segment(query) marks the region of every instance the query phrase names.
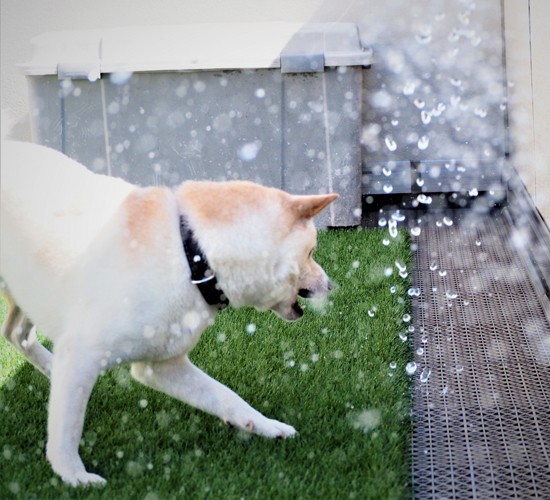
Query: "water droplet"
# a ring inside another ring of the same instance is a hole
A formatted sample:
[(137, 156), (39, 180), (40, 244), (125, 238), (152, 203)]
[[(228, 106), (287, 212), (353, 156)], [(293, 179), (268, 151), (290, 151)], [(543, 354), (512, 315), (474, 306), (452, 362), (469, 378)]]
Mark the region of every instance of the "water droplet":
[(431, 197), (424, 194), (420, 194), (417, 196), (417, 200), (419, 203), (426, 204), (431, 204), (432, 200), (432, 198)]
[(476, 187), (468, 191), (469, 196), (474, 197), (478, 196), (479, 193)]
[(398, 234), (397, 225), (397, 221), (396, 221), (392, 219), (388, 223), (389, 233), (392, 238), (396, 238)]
[(481, 118), (485, 118), (487, 115), (487, 109), (483, 108), (477, 108), (474, 110), (474, 114), (477, 116)]
[(407, 278), (408, 274), (408, 272), (406, 271), (400, 271), (399, 274), (400, 277), (404, 279)]
[(396, 287), (397, 286), (390, 286), (390, 292), (391, 294), (395, 294), (397, 290)]
[(414, 100), (414, 105), (419, 109), (423, 109), (425, 106), (425, 101), (424, 101), (421, 99), (418, 98)]
[(405, 368), (407, 375), (412, 376), (416, 372), (417, 368), (417, 364), (413, 361), (407, 363)]
[(375, 311), (373, 310), (368, 310), (368, 312), (367, 312), (369, 317), (371, 317), (371, 318), (375, 316)]
[(391, 361), (389, 365), (390, 369), (394, 370), (395, 368), (396, 370), (397, 364), (395, 361)]
[(421, 233), (421, 228), (417, 226), (410, 229), (410, 232), (412, 236), (419, 236)]
[(430, 43), (432, 39), (432, 35), (431, 32), (429, 32), (425, 33), (417, 34), (415, 37), (418, 43), (422, 44), (426, 44)]
[(200, 80), (198, 81), (196, 81), (193, 85), (194, 90), (198, 93), (203, 93), (206, 88), (206, 83)]
[(424, 135), (418, 140), (418, 141), (417, 145), (419, 149), (420, 150), (424, 150), (428, 148), (430, 140), (428, 136)]
[(422, 123), (426, 125), (430, 123), (430, 121), (431, 123), (432, 113), (425, 110), (422, 110), (421, 113), (421, 119)]
[(386, 167), (383, 167), (382, 172), (386, 177), (387, 177), (391, 176), (392, 172), (391, 170)]
[(389, 246), (390, 244), (390, 240), (388, 238), (384, 238), (382, 241), (382, 244), (385, 246)]
[(420, 377), (420, 381), (421, 383), (425, 383), (427, 382), (429, 378), (431, 373), (431, 369), (427, 367), (425, 367), (422, 371)]
[(393, 185), (389, 184), (384, 184), (383, 187), (383, 191), (387, 194), (391, 193), (393, 190)]
[(392, 119), (391, 122), (392, 126), (397, 126), (399, 124), (399, 120), (395, 119)]
[(447, 271), (445, 270), (441, 270), (440, 269), (439, 274), (441, 277), (445, 277), (447, 275)]
[(399, 271), (405, 271), (406, 269), (406, 265), (400, 260), (396, 260), (395, 262), (395, 266), (397, 267)]
[(381, 217), (378, 222), (378, 224), (381, 228), (382, 227), (386, 226), (387, 222), (386, 218), (385, 217)]
[(384, 275), (387, 277), (390, 277), (393, 273), (393, 269), (390, 267), (386, 267), (384, 271)]
[(446, 292), (446, 298), (450, 300), (453, 300), (457, 298), (459, 294), (454, 291), (449, 290), (449, 291)]
[(392, 152), (396, 150), (397, 148), (397, 144), (394, 140), (390, 135), (387, 135), (385, 138), (385, 143), (388, 150)]
[(407, 312), (405, 315), (404, 313), (402, 320), (403, 318), (403, 322), (407, 323), (411, 321), (411, 317)]
[(399, 335), (399, 337), (402, 342), (406, 342), (408, 339), (408, 337), (405, 332), (400, 332)]
[(453, 225), (453, 221), (450, 217), (446, 216), (444, 217), (443, 218), (443, 223), (447, 226), (451, 226)]
[(253, 334), (255, 333), (257, 328), (256, 325), (257, 324), (251, 323), (246, 326), (246, 332), (249, 334)]
[(403, 92), (404, 95), (411, 95), (415, 92), (416, 86), (414, 82), (407, 82), (404, 87)]
[(265, 89), (261, 88), (257, 88), (255, 92), (255, 96), (260, 99), (265, 97), (266, 93)]
[(475, 243), (476, 246), (481, 246), (481, 242), (480, 240), (476, 240)]
[(463, 372), (464, 368), (464, 366), (459, 364), (457, 365), (456, 366), (456, 372), (459, 373)]
[(461, 99), (461, 97), (456, 95), (452, 95), (450, 99), (451, 105), (455, 107), (460, 103)]
[(460, 87), (462, 85), (462, 81), (460, 79), (450, 78), (450, 84), (456, 87)]
[(405, 215), (399, 212), (401, 211), (398, 210), (390, 216), (395, 221), (401, 222), (405, 220)]
[(247, 143), (241, 146), (238, 152), (238, 156), (242, 161), (249, 162), (253, 161), (256, 157), (261, 148), (261, 141), (255, 141), (253, 142)]
[(423, 347), (419, 347), (416, 351), (417, 355), (422, 356), (424, 353), (424, 349)]

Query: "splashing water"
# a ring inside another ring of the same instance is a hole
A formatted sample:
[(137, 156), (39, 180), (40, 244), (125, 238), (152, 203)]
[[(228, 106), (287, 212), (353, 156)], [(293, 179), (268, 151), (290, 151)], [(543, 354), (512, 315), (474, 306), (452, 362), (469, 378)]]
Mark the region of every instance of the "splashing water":
[(250, 162), (255, 160), (261, 148), (261, 143), (262, 142), (258, 141), (247, 143), (241, 146), (238, 152), (238, 155), (241, 160), (245, 162)]
[(417, 365), (416, 362), (412, 361), (407, 363), (405, 369), (408, 376), (413, 376), (417, 369)]
[(425, 367), (422, 371), (420, 375), (420, 382), (423, 383), (427, 383), (429, 378), (431, 374), (431, 369), (427, 367)]
[(424, 110), (422, 110), (421, 113), (421, 119), (422, 123), (426, 125), (430, 123), (432, 118), (432, 113), (428, 111)]
[(390, 152), (396, 151), (397, 147), (397, 144), (393, 138), (389, 135), (388, 134), (385, 138), (385, 144), (387, 148)]
[(417, 145), (419, 149), (420, 150), (424, 150), (428, 148), (430, 141), (429, 137), (425, 135), (418, 140), (418, 141)]
[(392, 220), (399, 222), (400, 222), (404, 221), (406, 217), (405, 216), (403, 213), (402, 215), (398, 209), (396, 212), (391, 215)]
[(396, 238), (398, 234), (397, 225), (397, 221), (393, 220), (390, 220), (388, 223), (389, 233), (392, 238)]
[(400, 272), (405, 271), (406, 271), (406, 265), (399, 259), (395, 261), (395, 265), (398, 269)]

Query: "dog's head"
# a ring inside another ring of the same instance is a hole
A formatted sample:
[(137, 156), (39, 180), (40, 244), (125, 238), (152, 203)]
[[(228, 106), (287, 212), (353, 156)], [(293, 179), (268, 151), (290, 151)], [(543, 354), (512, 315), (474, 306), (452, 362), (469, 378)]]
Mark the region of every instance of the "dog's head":
[(302, 316), (302, 310), (296, 297), (319, 298), (325, 297), (332, 286), (323, 269), (312, 259), (316, 245), (316, 230), (312, 218), (339, 196), (335, 194), (303, 196), (291, 195), (278, 189), (268, 188), (253, 183), (236, 181), (223, 183), (199, 182), (186, 182), (178, 189), (177, 196), (182, 212), (186, 215), (209, 262), (217, 277), (219, 284), (234, 307), (250, 305), (262, 310), (271, 309), (284, 319), (295, 320)]

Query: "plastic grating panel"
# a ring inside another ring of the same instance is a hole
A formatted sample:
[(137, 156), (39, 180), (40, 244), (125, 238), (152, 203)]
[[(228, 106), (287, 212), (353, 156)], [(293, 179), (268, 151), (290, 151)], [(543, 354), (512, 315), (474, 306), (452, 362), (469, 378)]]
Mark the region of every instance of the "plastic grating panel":
[(437, 224), (437, 217), (423, 219), (415, 257), (416, 268), (413, 274), (413, 288), (420, 288), (420, 296), (413, 297), (414, 345), (417, 370), (415, 374), (413, 450), (413, 482), (416, 498), (550, 498), (550, 328), (535, 290), (510, 242), (511, 232), (503, 218), (486, 216), (462, 221), (452, 217), (453, 225)]

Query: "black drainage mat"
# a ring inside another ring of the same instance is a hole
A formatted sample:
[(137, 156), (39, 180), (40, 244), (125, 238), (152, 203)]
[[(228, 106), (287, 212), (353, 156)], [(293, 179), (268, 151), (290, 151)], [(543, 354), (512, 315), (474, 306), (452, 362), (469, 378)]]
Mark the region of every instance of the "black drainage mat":
[(500, 216), (480, 215), (461, 217), (456, 214), (423, 216), (420, 235), (413, 238), (417, 244), (412, 288), (421, 292), (413, 295), (414, 346), (417, 369), (415, 373), (413, 451), (413, 484), (416, 497), (444, 499), (461, 498), (550, 498), (550, 328), (535, 288), (514, 247), (515, 230)]

